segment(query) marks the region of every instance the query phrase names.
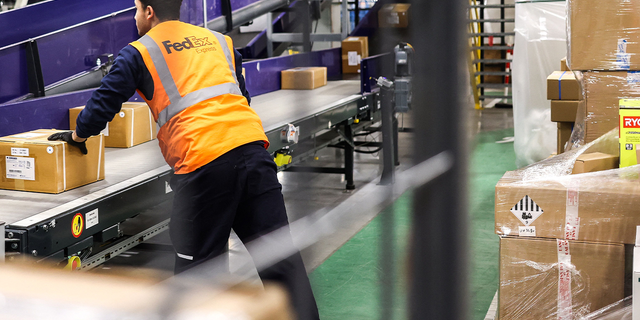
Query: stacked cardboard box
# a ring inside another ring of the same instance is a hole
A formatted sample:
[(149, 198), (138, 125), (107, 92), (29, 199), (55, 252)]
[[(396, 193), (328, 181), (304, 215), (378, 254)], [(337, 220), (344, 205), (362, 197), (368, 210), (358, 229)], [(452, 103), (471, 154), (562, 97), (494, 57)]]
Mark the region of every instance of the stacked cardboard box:
[(342, 41), (342, 73), (361, 73), (360, 67), (361, 61), (369, 56), (369, 50), (368, 37), (349, 37)]
[[(580, 105), (584, 103), (581, 83), (579, 78), (570, 70), (555, 71), (547, 77), (547, 99), (551, 101), (551, 121), (557, 123), (557, 154), (564, 153), (566, 143), (568, 142), (571, 136), (572, 130), (575, 124), (578, 110), (584, 110), (584, 105), (580, 109)], [(567, 68), (561, 62), (561, 69)]]

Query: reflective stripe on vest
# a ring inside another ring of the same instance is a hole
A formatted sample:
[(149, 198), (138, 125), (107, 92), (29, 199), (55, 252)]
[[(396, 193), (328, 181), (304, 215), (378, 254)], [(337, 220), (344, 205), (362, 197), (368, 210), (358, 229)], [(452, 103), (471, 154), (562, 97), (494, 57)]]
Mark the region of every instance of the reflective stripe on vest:
[(234, 64), (229, 47), (223, 35), (217, 32), (211, 31), (217, 39), (223, 49), (225, 56), (234, 79), (236, 83), (225, 83), (201, 89), (190, 93), (182, 97), (172, 76), (166, 61), (159, 46), (152, 38), (147, 35), (141, 37), (138, 41), (145, 46), (154, 64), (159, 77), (166, 93), (171, 103), (159, 113), (157, 122), (160, 128), (174, 116), (187, 108), (203, 101), (217, 97), (226, 94), (231, 94), (242, 95), (235, 72)]

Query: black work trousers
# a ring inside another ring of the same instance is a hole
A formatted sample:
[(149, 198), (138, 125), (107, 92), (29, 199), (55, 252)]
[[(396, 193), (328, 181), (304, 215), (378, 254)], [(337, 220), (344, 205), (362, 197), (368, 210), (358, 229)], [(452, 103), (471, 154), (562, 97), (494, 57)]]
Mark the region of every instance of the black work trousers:
[[(231, 229), (246, 243), (281, 227), (288, 227), (288, 221), (280, 184), (276, 176), (277, 168), (271, 156), (265, 149), (262, 142), (253, 142), (234, 149), (195, 171), (187, 174), (175, 175), (171, 181), (171, 187), (175, 193), (173, 210), (169, 227), (171, 239), (177, 254), (175, 268), (177, 274), (226, 252)], [(264, 270), (258, 271), (262, 280), (278, 282), (288, 290), (294, 310), (300, 320), (319, 319), (318, 310), (300, 254), (298, 253)], [(289, 238), (284, 246), (292, 246)]]

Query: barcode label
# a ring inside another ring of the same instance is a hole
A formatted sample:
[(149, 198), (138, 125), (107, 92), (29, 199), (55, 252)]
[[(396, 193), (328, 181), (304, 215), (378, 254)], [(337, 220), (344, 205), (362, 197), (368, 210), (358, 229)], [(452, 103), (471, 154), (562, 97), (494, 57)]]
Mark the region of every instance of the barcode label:
[(6, 179), (31, 180), (31, 181), (35, 180), (35, 158), (15, 157), (6, 156)]

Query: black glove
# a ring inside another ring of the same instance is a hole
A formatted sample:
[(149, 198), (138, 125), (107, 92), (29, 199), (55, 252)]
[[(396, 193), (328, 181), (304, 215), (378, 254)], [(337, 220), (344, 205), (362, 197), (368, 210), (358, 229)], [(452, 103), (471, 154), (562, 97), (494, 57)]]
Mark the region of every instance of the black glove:
[(81, 153), (86, 155), (88, 153), (85, 142), (78, 142), (74, 141), (72, 137), (73, 131), (67, 131), (63, 132), (59, 132), (51, 135), (48, 138), (49, 141), (62, 141), (66, 142), (70, 145), (79, 148), (79, 149)]

